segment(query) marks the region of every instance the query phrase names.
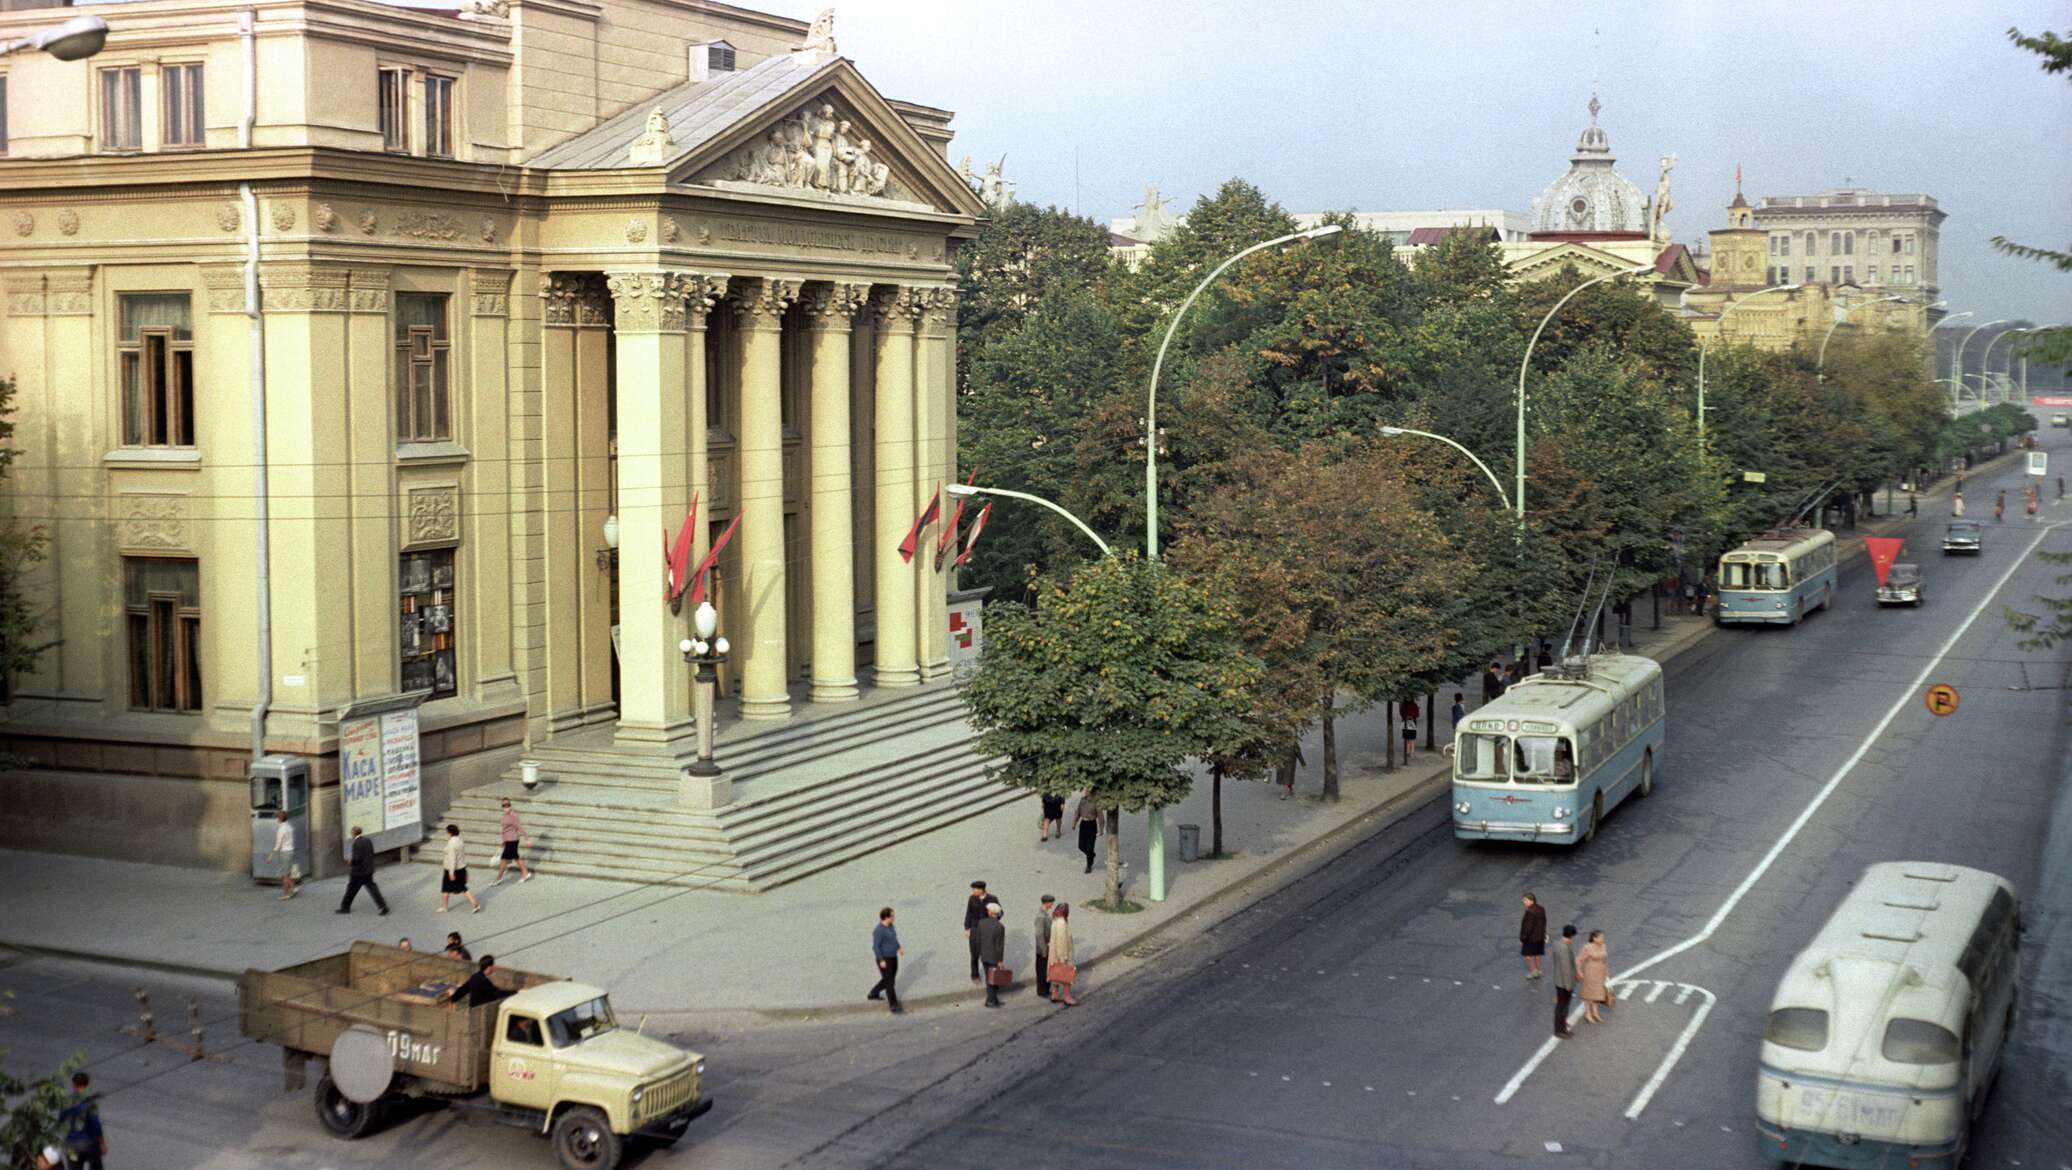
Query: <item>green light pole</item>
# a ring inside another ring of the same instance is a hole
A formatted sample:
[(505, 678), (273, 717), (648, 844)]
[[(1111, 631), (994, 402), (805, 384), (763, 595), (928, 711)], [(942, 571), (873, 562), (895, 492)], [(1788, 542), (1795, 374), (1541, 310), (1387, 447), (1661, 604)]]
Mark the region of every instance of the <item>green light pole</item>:
[(1798, 290), (1802, 284), (1781, 284), (1760, 289), (1734, 301), (1722, 309), (1716, 326), (1711, 335), (1701, 342), (1698, 375), (1696, 416), (1697, 434), (1701, 453), (1705, 448), (1706, 422), (1705, 389), (1705, 367), (1711, 341), (1723, 335), (1726, 316), (1757, 297), (1773, 292)]
[(1568, 301), (1589, 287), (1618, 277), (1637, 276), (1655, 271), (1655, 264), (1649, 263), (1602, 274), (1580, 284), (1566, 294), (1550, 309), (1536, 328), (1522, 358), (1519, 372), (1516, 401), (1515, 493), (1512, 499), (1514, 511), (1522, 524), (1524, 518), (1526, 498), (1526, 380), (1533, 350), (1545, 328)]

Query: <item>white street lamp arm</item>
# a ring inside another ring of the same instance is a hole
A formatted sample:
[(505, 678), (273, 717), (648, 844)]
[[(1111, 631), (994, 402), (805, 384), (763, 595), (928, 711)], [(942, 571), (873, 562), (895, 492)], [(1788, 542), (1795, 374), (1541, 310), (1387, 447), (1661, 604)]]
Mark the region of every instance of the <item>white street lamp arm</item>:
[(1837, 329), (1857, 309), (1880, 303), (1909, 300), (1903, 296), (1896, 295), (1883, 297), (1860, 305), (1849, 306), (1842, 309), (1834, 322), (1824, 336), (1816, 359), (1816, 371), (1824, 369), (1824, 356), (1830, 340)]
[(1584, 282), (1568, 292), (1550, 309), (1536, 328), (1522, 357), (1518, 380), (1515, 463), (1515, 511), (1522, 521), (1525, 505), (1525, 456), (1526, 446), (1525, 387), (1532, 352), (1545, 328), (1568, 301), (1584, 290), (1606, 280), (1627, 276), (1638, 276), (1654, 270), (1654, 264), (1642, 264), (1631, 268), (1605, 273)]
[(1512, 511), (1512, 504), (1500, 480), (1487, 464), (1462, 444), (1446, 436), (1418, 429), (1392, 426), (1380, 427), (1382, 434), (1390, 436), (1403, 435), (1413, 435), (1433, 439), (1451, 446), (1474, 463), (1490, 481), (1507, 511)]
[(1062, 516), (1074, 525), (1099, 547), (1103, 556), (1112, 555), (1110, 546), (1087, 525), (1076, 516), (1061, 506), (1045, 498), (1029, 493), (994, 487), (963, 484), (947, 484), (944, 489), (951, 495), (962, 496), (988, 495), (1016, 499), (1038, 504), (1051, 510)]

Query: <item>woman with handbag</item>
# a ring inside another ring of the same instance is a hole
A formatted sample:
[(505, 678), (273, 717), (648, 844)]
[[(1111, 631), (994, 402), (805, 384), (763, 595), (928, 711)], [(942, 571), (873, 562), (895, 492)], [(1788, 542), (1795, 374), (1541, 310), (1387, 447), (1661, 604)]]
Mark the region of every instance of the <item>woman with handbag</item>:
[(1608, 952), (1602, 930), (1594, 930), (1589, 933), (1587, 943), (1576, 953), (1577, 991), (1584, 1004), (1584, 1018), (1587, 1023), (1596, 1024), (1601, 1023), (1600, 1009), (1611, 1002), (1612, 997), (1608, 984)]
[(1073, 943), (1069, 920), (1069, 903), (1058, 903), (1052, 915), (1047, 950), (1049, 980), (1052, 1002), (1075, 1007), (1077, 1002), (1072, 993), (1072, 988), (1076, 980), (1076, 966), (1073, 960)]

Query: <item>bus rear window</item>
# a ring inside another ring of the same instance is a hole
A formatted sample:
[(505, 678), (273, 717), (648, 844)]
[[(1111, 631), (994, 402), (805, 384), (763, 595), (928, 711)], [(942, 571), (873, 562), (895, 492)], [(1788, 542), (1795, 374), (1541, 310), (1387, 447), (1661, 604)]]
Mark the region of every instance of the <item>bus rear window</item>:
[(1768, 1042), (1803, 1051), (1822, 1051), (1827, 1047), (1828, 1014), (1825, 1010), (1806, 1008), (1784, 1008), (1771, 1011), (1766, 1028), (1765, 1038)]
[(1889, 1021), (1882, 1043), (1882, 1052), (1885, 1059), (1899, 1063), (1926, 1065), (1956, 1063), (1960, 1057), (1959, 1038), (1947, 1029), (1930, 1022), (1904, 1018), (1896, 1018)]

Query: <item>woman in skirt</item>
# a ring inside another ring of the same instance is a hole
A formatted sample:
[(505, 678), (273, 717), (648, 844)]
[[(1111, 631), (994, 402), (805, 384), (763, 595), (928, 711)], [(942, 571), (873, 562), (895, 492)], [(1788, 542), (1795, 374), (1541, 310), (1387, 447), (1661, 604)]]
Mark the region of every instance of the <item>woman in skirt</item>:
[(441, 902), (437, 912), (446, 912), (451, 895), (458, 893), (464, 896), (471, 906), (471, 913), (478, 913), (481, 907), (474, 894), (469, 890), (466, 864), (465, 845), (457, 825), (449, 824), (446, 829), (447, 837), (442, 860)]
[(1041, 802), (1041, 818), (1039, 828), (1039, 844), (1046, 842), (1054, 837), (1062, 838), (1062, 822), (1064, 814), (1064, 797), (1044, 793), (1040, 798)]
[(1421, 709), (1415, 699), (1406, 699), (1400, 702), (1399, 711), (1402, 723), (1401, 728), (1404, 756), (1406, 765), (1414, 757), (1418, 732), (1418, 721), (1421, 716)]

